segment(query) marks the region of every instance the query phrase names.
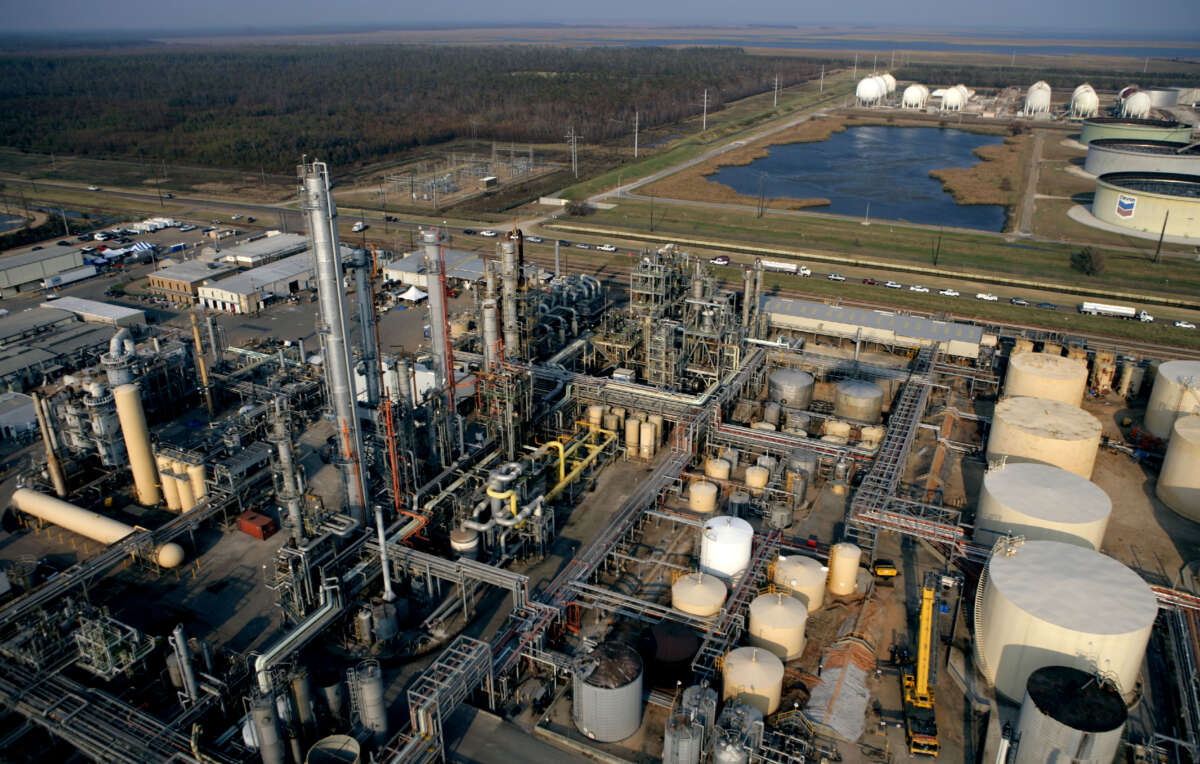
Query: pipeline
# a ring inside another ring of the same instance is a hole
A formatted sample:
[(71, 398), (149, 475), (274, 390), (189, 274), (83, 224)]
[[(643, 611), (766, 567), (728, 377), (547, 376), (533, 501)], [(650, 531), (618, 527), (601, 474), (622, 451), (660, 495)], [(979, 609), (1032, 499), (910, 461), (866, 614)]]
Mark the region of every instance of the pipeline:
[(323, 629), (342, 609), (340, 592), (336, 584), (324, 584), (321, 589), (321, 605), (278, 642), (255, 659), (255, 671), (258, 688), (263, 695), (268, 695), (272, 692), (271, 671), (272, 666), (299, 648)]

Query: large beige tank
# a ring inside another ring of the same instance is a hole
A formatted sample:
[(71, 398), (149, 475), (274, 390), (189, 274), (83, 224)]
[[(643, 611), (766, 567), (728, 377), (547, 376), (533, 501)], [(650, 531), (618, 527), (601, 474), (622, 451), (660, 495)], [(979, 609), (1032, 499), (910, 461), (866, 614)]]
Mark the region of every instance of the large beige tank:
[(710, 482), (697, 480), (691, 483), (689, 487), (689, 509), (698, 514), (711, 514), (717, 510), (718, 486)]
[(171, 465), (176, 476), (177, 488), (182, 512), (188, 512), (195, 508), (196, 503), (192, 487), (191, 481), (187, 474), (187, 465), (176, 459)]
[(146, 506), (155, 506), (161, 499), (157, 470), (151, 447), (149, 433), (138, 388), (132, 384), (118, 385), (113, 391), (117, 411), (134, 479), (138, 502)]
[(766, 468), (755, 465), (746, 468), (745, 475), (746, 486), (751, 494), (756, 496), (762, 494), (768, 482), (770, 474)]
[(1011, 463), (998, 466), (984, 473), (976, 515), (975, 540), (990, 546), (1003, 535), (1022, 536), (1030, 540), (1051, 540), (1082, 545), (1099, 551), (1112, 510), (1112, 501), (1100, 487), (1074, 473), (1050, 465), (1035, 463)]
[(830, 550), (829, 562), (828, 585), (829, 590), (833, 595), (844, 596), (856, 593), (859, 566), (862, 555), (861, 549), (852, 543), (842, 542), (832, 546)]
[(204, 500), (207, 496), (206, 475), (206, 468), (203, 464), (187, 466), (187, 473), (192, 486), (193, 493), (197, 502)]
[(656, 429), (653, 423), (648, 421), (640, 423), (639, 441), (641, 458), (646, 459), (652, 459), (656, 451)]
[(775, 712), (780, 705), (784, 668), (782, 661), (769, 651), (753, 646), (734, 649), (725, 656), (723, 671), (723, 701), (733, 700), (756, 708), (765, 716)]
[(659, 414), (650, 414), (647, 421), (653, 425), (655, 429), (655, 439), (656, 447), (661, 445), (663, 441), (665, 430), (665, 418)]
[(718, 480), (729, 480), (731, 472), (731, 465), (727, 460), (715, 458), (709, 458), (706, 463), (706, 476)]
[(636, 456), (639, 452), (640, 428), (641, 422), (633, 417), (629, 417), (625, 422), (625, 445), (628, 456)]
[(1084, 547), (1053, 541), (999, 541), (981, 580), (975, 628), (975, 649), (978, 668), (1000, 693), (1015, 702), (1023, 698), (1029, 675), (1044, 666), (1062, 665), (1111, 676), (1127, 702), (1132, 698), (1158, 608), (1154, 593), (1141, 577), (1114, 559)]
[[(105, 545), (114, 544), (134, 532), (135, 528), (112, 518), (104, 516), (50, 496), (25, 488), (18, 488), (14, 493), (12, 499), (13, 506), (19, 510)], [(156, 556), (159, 565), (169, 568), (178, 566), (184, 559), (184, 551), (178, 544), (168, 543), (157, 547)]]
[(775, 564), (772, 581), (805, 605), (809, 614), (823, 607), (827, 572), (818, 560), (801, 555), (779, 556)]
[(169, 474), (172, 469), (172, 462), (169, 458), (158, 454), (156, 461), (160, 479), (163, 496), (168, 509), (172, 511), (179, 511), (181, 507), (177, 481)]
[(1005, 396), (1027, 396), (1059, 401), (1075, 406), (1080, 406), (1087, 384), (1088, 370), (1085, 361), (1044, 353), (1022, 353), (1011, 357), (1006, 378), (1004, 392)]
[(716, 615), (723, 605), (727, 592), (725, 584), (717, 577), (701, 572), (685, 574), (676, 580), (672, 586), (672, 608), (701, 617), (710, 617)]
[(1175, 420), (1156, 488), (1156, 494), (1161, 501), (1177, 513), (1193, 521), (1200, 522), (1200, 416), (1188, 415)]
[(863, 380), (847, 379), (838, 383), (835, 389), (834, 412), (839, 417), (874, 424), (881, 420), (884, 391), (877, 383)]
[(760, 595), (752, 601), (749, 608), (749, 644), (768, 650), (785, 662), (799, 657), (803, 652), (805, 644), (805, 629), (808, 613), (806, 606), (796, 599), (782, 593)]
[(605, 411), (605, 406), (593, 404), (588, 406), (586, 412), (588, 423), (593, 426), (598, 427), (602, 426), (602, 422)]
[(1158, 366), (1144, 420), (1145, 429), (1153, 435), (1165, 441), (1170, 437), (1175, 419), (1182, 414), (1200, 413), (1200, 361), (1167, 361)]
[(1094, 416), (1074, 406), (1058, 401), (1021, 396), (1007, 398), (996, 404), (987, 450), (988, 460), (998, 460), (1001, 456), (1012, 462), (1038, 462), (1055, 465), (1090, 480), (1101, 436), (1101, 424)]
[(798, 369), (783, 368), (772, 371), (768, 379), (768, 400), (795, 409), (805, 409), (809, 407), (812, 399), (815, 381), (813, 375)]
[(827, 419), (824, 424), (823, 435), (836, 436), (845, 439), (849, 438), (852, 431), (851, 423), (834, 419)]

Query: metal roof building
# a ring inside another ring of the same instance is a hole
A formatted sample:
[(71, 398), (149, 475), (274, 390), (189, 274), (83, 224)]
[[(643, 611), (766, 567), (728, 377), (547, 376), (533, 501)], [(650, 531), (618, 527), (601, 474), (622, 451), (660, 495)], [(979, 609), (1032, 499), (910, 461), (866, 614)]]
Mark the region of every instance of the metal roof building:
[(106, 324), (116, 327), (141, 327), (146, 325), (146, 316), (144, 311), (119, 305), (93, 300), (68, 296), (63, 296), (51, 302), (43, 303), (40, 307), (71, 312), (85, 322)]
[[(264, 301), (271, 298), (286, 297), (301, 291), (315, 288), (313, 256), (305, 249), (298, 254), (213, 282), (207, 283), (197, 287), (197, 299), (207, 307), (232, 313), (249, 314), (261, 310)], [(343, 262), (350, 259), (354, 251), (351, 247), (341, 245), (340, 252)]]
[[(382, 268), (385, 280), (418, 286), (423, 289), (429, 288), (423, 249), (406, 254), (402, 259), (387, 264)], [(447, 278), (473, 282), (482, 280), (485, 276), (484, 259), (476, 253), (460, 250), (446, 249), (444, 253)]]
[(39, 307), (11, 315), (0, 319), (0, 387), (6, 386), (18, 391), (38, 386), (66, 370), (85, 366), (97, 360), (99, 353), (105, 351), (113, 334), (112, 326), (81, 322), (73, 313), (55, 308)]
[(0, 297), (10, 297), (20, 292), (26, 292), (40, 290), (43, 279), (80, 267), (84, 264), (83, 256), (78, 246), (72, 245), (62, 246), (54, 244), (48, 244), (35, 251), (31, 248), (25, 248), (13, 251), (0, 257)]
[(217, 279), (235, 270), (235, 266), (227, 263), (212, 263), (197, 259), (180, 263), (149, 274), (148, 278), (150, 290), (164, 296), (171, 302), (190, 304), (195, 301), (197, 287), (208, 281)]
[(268, 234), (222, 250), (221, 257), (224, 261), (245, 267), (256, 267), (270, 263), (308, 250), (308, 241), (306, 235), (289, 233)]
[(845, 307), (781, 297), (765, 297), (760, 308), (772, 328), (794, 330), (813, 334), (854, 340), (858, 339), (890, 346), (917, 347), (937, 344), (943, 353), (960, 357), (977, 358), (983, 335), (982, 328), (968, 324), (940, 321), (922, 317), (865, 308)]

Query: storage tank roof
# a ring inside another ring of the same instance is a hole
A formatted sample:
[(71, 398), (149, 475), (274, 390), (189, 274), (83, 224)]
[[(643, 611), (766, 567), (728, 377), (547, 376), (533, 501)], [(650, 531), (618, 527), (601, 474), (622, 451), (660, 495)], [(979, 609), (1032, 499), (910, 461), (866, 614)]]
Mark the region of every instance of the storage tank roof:
[(1111, 515), (1112, 502), (1107, 493), (1094, 483), (1072, 472), (1050, 465), (1038, 463), (1010, 463), (988, 471), (983, 478), (988, 492), (1005, 506), (1015, 509), (1029, 516), (1043, 520), (1064, 523), (1091, 523)]
[(1189, 415), (1181, 417), (1175, 421), (1172, 437), (1181, 437), (1193, 445), (1200, 445), (1200, 415)]
[(1053, 379), (1070, 380), (1087, 375), (1087, 367), (1085, 361), (1047, 353), (1025, 352), (1014, 356), (1010, 362), (1010, 366), (1035, 372), (1038, 376)]
[(1126, 722), (1128, 714), (1126, 707), (1118, 691), (1109, 684), (1100, 682), (1095, 675), (1073, 667), (1049, 666), (1038, 669), (1030, 675), (1027, 685), (1028, 694), (1038, 709), (1055, 720), (1075, 730), (1087, 733), (1110, 732)]
[(1171, 381), (1181, 384), (1188, 384), (1200, 386), (1200, 361), (1175, 360), (1162, 363), (1158, 369), (1158, 375), (1168, 377)]
[(592, 652), (580, 659), (587, 663), (594, 663), (595, 667), (585, 680), (587, 684), (595, 687), (612, 689), (625, 686), (637, 679), (642, 669), (642, 659), (635, 649), (622, 643), (606, 642), (597, 646)]
[(781, 628), (798, 628), (803, 629), (807, 620), (808, 610), (805, 604), (790, 596), (782, 593), (769, 593), (761, 595), (753, 600), (750, 605), (751, 618), (771, 626)]
[(1054, 438), (1066, 440), (1081, 440), (1099, 436), (1102, 424), (1093, 415), (1079, 408), (1059, 401), (1022, 396), (1016, 396), (1002, 401), (995, 407), (995, 419), (1001, 419), (1008, 425), (1030, 434), (1046, 438)]
[(1153, 624), (1158, 608), (1155, 596), (1147, 583), (1125, 565), (1101, 553), (1076, 545), (1053, 541), (1025, 541), (998, 545), (988, 565), (988, 577), (994, 589), (1022, 610), (1042, 621), (1084, 634), (1117, 635), (1139, 631)]

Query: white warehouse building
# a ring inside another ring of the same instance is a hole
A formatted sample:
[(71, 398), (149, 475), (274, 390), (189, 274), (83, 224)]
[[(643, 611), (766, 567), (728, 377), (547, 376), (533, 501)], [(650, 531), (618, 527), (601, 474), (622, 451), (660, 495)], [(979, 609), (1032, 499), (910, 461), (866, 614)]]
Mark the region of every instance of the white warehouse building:
[[(252, 314), (262, 309), (264, 303), (274, 298), (282, 298), (314, 287), (312, 254), (305, 251), (215, 282), (207, 283), (197, 288), (197, 297), (200, 304), (210, 309), (239, 314)], [(348, 257), (350, 250), (343, 246), (343, 258)]]

